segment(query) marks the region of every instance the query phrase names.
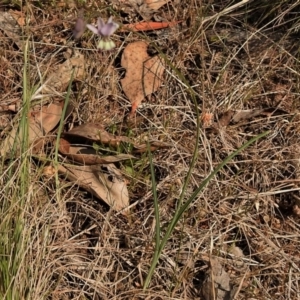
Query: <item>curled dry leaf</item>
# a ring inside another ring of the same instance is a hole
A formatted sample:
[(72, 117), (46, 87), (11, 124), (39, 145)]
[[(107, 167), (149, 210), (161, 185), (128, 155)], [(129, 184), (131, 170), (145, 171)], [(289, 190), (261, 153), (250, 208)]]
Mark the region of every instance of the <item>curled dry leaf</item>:
[(65, 167), (61, 165), (58, 166), (58, 170), (60, 174), (64, 175), (69, 180), (76, 183), (81, 187), (85, 189), (95, 196), (101, 199), (109, 205), (113, 209), (117, 211), (123, 210), (124, 215), (129, 211), (126, 209), (129, 205), (129, 197), (127, 188), (126, 183), (121, 174), (119, 170), (112, 164), (107, 165), (85, 166), (71, 166), (69, 165)]
[(79, 137), (95, 142), (100, 142), (107, 145), (113, 146), (117, 146), (122, 142), (133, 143), (129, 138), (120, 136), (121, 137), (113, 136), (115, 135), (109, 133), (105, 130), (103, 125), (99, 123), (87, 123), (85, 124), (84, 124), (74, 128), (68, 132), (63, 134), (65, 135), (63, 136), (75, 136)]
[(126, 47), (123, 53), (121, 61), (121, 65), (126, 69), (126, 73), (125, 78), (121, 79), (121, 84), (124, 92), (128, 98), (131, 102), (132, 106), (131, 114), (134, 114), (138, 106), (146, 96), (156, 91), (161, 86), (162, 82), (162, 78), (164, 70), (164, 65), (160, 58), (157, 56), (150, 58), (147, 52), (148, 43), (142, 41), (138, 41), (130, 44)]
[(60, 141), (59, 145), (59, 149), (60, 153), (66, 156), (76, 162), (78, 162), (87, 165), (104, 164), (108, 164), (134, 158), (134, 156), (127, 154), (120, 154), (112, 156), (100, 156), (95, 149), (87, 145), (88, 146), (75, 146), (71, 144), (65, 139), (61, 138)]

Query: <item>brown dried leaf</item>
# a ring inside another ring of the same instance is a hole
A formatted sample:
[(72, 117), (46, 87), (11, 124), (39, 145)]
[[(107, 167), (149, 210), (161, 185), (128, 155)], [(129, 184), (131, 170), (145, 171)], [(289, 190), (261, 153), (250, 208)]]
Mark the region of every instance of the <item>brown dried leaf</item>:
[(157, 10), (164, 5), (169, 2), (171, 1), (169, 0), (144, 0), (145, 5), (150, 9), (153, 10)]
[(21, 49), (22, 49), (22, 44), (23, 44), (21, 39), (22, 33), (22, 31), (20, 27), (16, 21), (9, 12), (0, 11), (0, 27), (8, 37), (12, 39), (15, 44)]
[(228, 273), (225, 271), (217, 258), (211, 258), (210, 261), (210, 272), (209, 272), (207, 280), (203, 283), (202, 290), (202, 294), (205, 300), (209, 300), (213, 299), (220, 300), (230, 300), (231, 298), (231, 292), (230, 279)]
[(112, 134), (109, 133), (105, 130), (103, 125), (99, 123), (88, 123), (84, 124), (74, 128), (68, 132), (63, 135), (68, 136), (70, 135), (79, 137), (92, 141), (97, 142), (101, 142), (101, 143), (113, 146), (117, 146), (122, 142), (133, 143), (129, 138), (120, 136), (121, 137), (117, 137)]
[(60, 164), (58, 168), (59, 173), (67, 177), (70, 181), (74, 182), (80, 186), (88, 191), (95, 196), (101, 199), (109, 205), (113, 209), (117, 211), (123, 210), (123, 212), (125, 215), (128, 211), (127, 207), (129, 206), (129, 197), (127, 188), (126, 183), (121, 174), (119, 170), (112, 164), (107, 165), (87, 166), (71, 166), (69, 165), (65, 167)]
[(47, 133), (54, 129), (56, 127), (60, 120), (62, 115), (63, 106), (63, 102), (58, 102), (60, 103), (52, 103), (46, 106), (43, 106), (41, 110), (38, 112), (32, 112), (31, 114), (35, 121), (39, 123), (42, 127), (43, 128), (45, 133)]
[(263, 109), (252, 109), (248, 110), (242, 110), (236, 111), (233, 117), (232, 116), (232, 121), (236, 123), (242, 120), (246, 120), (257, 116), (263, 114), (261, 113), (265, 110)]
[(10, 14), (15, 20), (20, 27), (22, 27), (26, 25), (26, 17), (24, 13), (25, 12), (10, 9), (8, 12), (10, 13)]
[(156, 91), (161, 86), (162, 82), (162, 78), (164, 70), (164, 66), (160, 58), (157, 56), (151, 58), (147, 53), (148, 44), (142, 41), (138, 41), (130, 44), (126, 47), (123, 53), (121, 61), (121, 65), (126, 69), (126, 74), (125, 78), (121, 80), (121, 84), (124, 92), (128, 98), (131, 102), (132, 106), (131, 114), (134, 114), (138, 106), (146, 96)]
[[(20, 148), (19, 145), (22, 143), (23, 139), (23, 131), (21, 130), (19, 131), (17, 124), (1, 144), (0, 154), (1, 158), (6, 156), (11, 153), (15, 142), (16, 147), (17, 155)], [(43, 141), (40, 139), (44, 134), (43, 130), (40, 125), (33, 120), (34, 119), (29, 119), (28, 132), (28, 141), (29, 145), (33, 144), (32, 152), (36, 154), (43, 145)]]
[(69, 84), (73, 71), (74, 69), (74, 80), (82, 80), (85, 75), (85, 64), (84, 55), (79, 53), (75, 53), (74, 56), (67, 60), (63, 64), (59, 65), (55, 72), (52, 73), (48, 78), (46, 82), (46, 86), (44, 87), (43, 92), (48, 92), (52, 90), (56, 91), (65, 91)]
[(236, 123), (237, 122), (244, 120), (245, 120), (261, 115), (269, 117), (269, 116), (274, 115), (281, 115), (288, 114), (288, 112), (279, 108), (275, 107), (269, 107), (271, 108), (258, 109), (246, 110), (242, 110), (236, 111), (232, 119), (232, 121)]
[(60, 140), (59, 149), (60, 153), (75, 161), (86, 165), (105, 164), (109, 164), (111, 163), (134, 158), (134, 156), (127, 154), (120, 154), (112, 156), (100, 156), (94, 148), (87, 146), (75, 146), (71, 144), (66, 140), (61, 138)]
[[(49, 133), (53, 129), (55, 128), (61, 119), (63, 102), (58, 103), (52, 103), (48, 106), (43, 106), (41, 110), (37, 112), (33, 111), (29, 112), (29, 118), (28, 139), (29, 145), (32, 145), (31, 151), (36, 154), (43, 147), (45, 134)], [(7, 137), (1, 144), (0, 156), (5, 156), (12, 151), (14, 142), (16, 138), (20, 140), (16, 142), (17, 148), (15, 149), (19, 149), (18, 145), (22, 142), (22, 129), (19, 133), (19, 136), (17, 137), (18, 127), (17, 124), (11, 131)], [(72, 109), (70, 105), (69, 110)]]

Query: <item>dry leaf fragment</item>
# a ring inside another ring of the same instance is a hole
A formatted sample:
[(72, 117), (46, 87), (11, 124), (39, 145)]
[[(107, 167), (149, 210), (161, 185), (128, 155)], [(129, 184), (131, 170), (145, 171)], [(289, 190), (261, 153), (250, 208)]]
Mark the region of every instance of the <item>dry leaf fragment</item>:
[(16, 105), (14, 104), (10, 104), (12, 105), (0, 105), (0, 112), (10, 111), (12, 112), (16, 112), (17, 108), (16, 110)]
[(142, 41), (138, 41), (130, 44), (126, 47), (123, 53), (121, 61), (121, 65), (126, 69), (126, 73), (125, 78), (121, 80), (122, 87), (124, 92), (128, 98), (131, 102), (132, 106), (131, 114), (134, 114), (138, 106), (146, 96), (156, 91), (161, 86), (162, 82), (162, 78), (164, 70), (164, 66), (160, 58), (157, 56), (151, 58), (147, 53), (148, 44)]
[(84, 138), (91, 141), (98, 142), (112, 146), (117, 146), (122, 142), (133, 143), (129, 138), (121, 136), (120, 137), (114, 136), (115, 135), (109, 133), (105, 130), (103, 125), (99, 123), (88, 123), (84, 124), (74, 128), (68, 132), (63, 134), (66, 136), (70, 135), (79, 137)]
[(71, 166), (69, 165), (65, 167), (61, 165), (58, 166), (58, 170), (60, 174), (65, 175), (67, 179), (77, 184), (81, 187), (85, 189), (95, 196), (101, 199), (109, 205), (113, 209), (117, 211), (123, 210), (123, 213), (126, 214), (128, 210), (125, 209), (129, 206), (129, 197), (127, 188), (126, 183), (121, 174), (119, 170), (112, 164), (107, 165), (85, 166)]
[(61, 138), (60, 140), (59, 149), (60, 153), (72, 159), (76, 162), (78, 162), (86, 165), (105, 164), (109, 164), (115, 162), (117, 162), (134, 158), (134, 156), (127, 154), (120, 154), (112, 156), (100, 156), (95, 149), (90, 146), (75, 146), (71, 144), (66, 140)]
[(270, 116), (274, 114), (278, 115), (287, 114), (287, 112), (281, 109), (270, 107), (272, 108), (259, 109), (239, 110), (235, 111), (231, 110), (227, 111), (220, 117), (219, 121), (219, 125), (223, 127), (228, 126), (231, 122), (236, 123), (253, 118), (259, 116)]
[(228, 274), (223, 268), (221, 264), (217, 258), (211, 258), (210, 261), (210, 272), (209, 272), (207, 280), (203, 283), (202, 290), (202, 294), (205, 300), (209, 300), (213, 299), (220, 300), (230, 300), (231, 298), (231, 292), (230, 279)]

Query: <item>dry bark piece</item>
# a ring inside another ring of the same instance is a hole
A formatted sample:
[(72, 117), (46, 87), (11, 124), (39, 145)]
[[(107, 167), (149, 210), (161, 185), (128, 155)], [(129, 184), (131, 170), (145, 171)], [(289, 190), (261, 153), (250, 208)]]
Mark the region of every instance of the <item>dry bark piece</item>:
[(123, 53), (121, 61), (121, 65), (126, 69), (126, 73), (125, 78), (121, 79), (121, 84), (124, 92), (130, 101), (132, 105), (132, 109), (131, 114), (134, 114), (138, 106), (142, 101), (145, 97), (158, 90), (162, 83), (162, 78), (164, 71), (164, 67), (163, 63), (159, 57), (157, 56), (150, 58), (147, 52), (148, 44), (143, 41), (139, 41), (130, 44), (126, 47)]
[(202, 294), (205, 300), (209, 300), (213, 299), (220, 300), (230, 300), (231, 298), (231, 292), (230, 279), (228, 273), (226, 272), (217, 258), (210, 258), (210, 268), (207, 280), (203, 283), (202, 290)]
[(134, 158), (134, 156), (127, 154), (120, 154), (112, 156), (100, 156), (95, 149), (89, 146), (75, 146), (65, 139), (61, 138), (60, 141), (59, 145), (59, 149), (60, 153), (66, 156), (76, 162), (78, 162), (87, 165), (104, 164), (108, 164)]
[(114, 136), (115, 135), (109, 133), (105, 130), (103, 125), (99, 123), (87, 123), (74, 128), (73, 129), (66, 133), (64, 133), (64, 136), (75, 136), (87, 139), (88, 140), (95, 142), (99, 142), (112, 146), (117, 146), (122, 142), (133, 143), (129, 138), (121, 136), (120, 137)]
[(98, 198), (102, 199), (105, 202), (113, 209), (116, 211), (121, 211), (122, 209), (124, 214), (127, 214), (128, 210), (129, 209), (125, 209), (129, 206), (129, 197), (127, 188), (126, 183), (121, 174), (119, 170), (112, 164), (105, 165), (85, 166), (69, 166), (71, 165), (65, 166), (59, 165), (58, 168), (59, 173), (65, 176), (69, 180), (77, 184)]

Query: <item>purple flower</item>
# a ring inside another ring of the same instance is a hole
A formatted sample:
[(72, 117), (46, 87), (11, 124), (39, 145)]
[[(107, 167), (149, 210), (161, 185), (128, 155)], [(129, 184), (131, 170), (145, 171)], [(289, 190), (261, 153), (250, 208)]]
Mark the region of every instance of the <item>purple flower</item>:
[(90, 29), (93, 33), (97, 35), (101, 38), (103, 38), (98, 44), (97, 48), (103, 49), (106, 50), (110, 50), (115, 47), (115, 43), (108, 38), (119, 28), (118, 24), (112, 21), (112, 17), (111, 16), (108, 20), (106, 24), (101, 17), (99, 17), (97, 21), (97, 29), (94, 25), (88, 24), (86, 25), (88, 29)]
[(83, 18), (79, 17), (78, 18), (76, 21), (73, 31), (73, 35), (75, 39), (76, 39), (80, 38), (83, 34), (85, 29), (86, 24)]
[(86, 26), (86, 23), (83, 16), (83, 11), (81, 11), (78, 13), (78, 17), (75, 24), (73, 31), (73, 37), (76, 39), (80, 38), (83, 34)]
[(108, 37), (112, 35), (119, 27), (120, 26), (116, 23), (112, 21), (112, 17), (109, 18), (106, 24), (105, 23), (102, 18), (99, 17), (97, 23), (97, 28), (92, 25), (88, 24), (87, 27), (94, 33), (101, 37)]

